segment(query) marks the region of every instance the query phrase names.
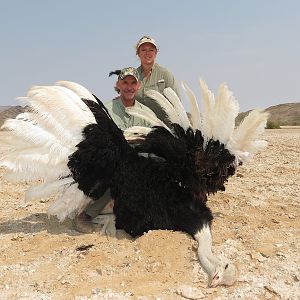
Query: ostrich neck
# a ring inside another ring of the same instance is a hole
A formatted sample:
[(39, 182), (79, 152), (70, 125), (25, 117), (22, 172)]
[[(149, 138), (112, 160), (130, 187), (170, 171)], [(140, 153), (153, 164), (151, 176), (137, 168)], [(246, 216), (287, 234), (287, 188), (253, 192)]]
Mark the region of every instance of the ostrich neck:
[(194, 236), (195, 239), (198, 243), (198, 248), (197, 252), (199, 260), (200, 263), (203, 269), (208, 275), (209, 277), (213, 276), (217, 268), (220, 264), (220, 262), (217, 257), (214, 256), (212, 252), (212, 240), (210, 228), (208, 224), (204, 224), (201, 230), (198, 231)]

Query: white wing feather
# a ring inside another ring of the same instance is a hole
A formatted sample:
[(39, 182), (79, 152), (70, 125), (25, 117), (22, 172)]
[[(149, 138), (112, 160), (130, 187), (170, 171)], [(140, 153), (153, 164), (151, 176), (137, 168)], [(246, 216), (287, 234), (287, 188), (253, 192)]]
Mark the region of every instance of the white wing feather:
[(164, 122), (157, 118), (155, 114), (138, 107), (126, 107), (125, 111), (129, 114), (143, 119), (147, 121), (153, 126), (159, 126), (163, 127), (173, 134), (170, 129), (166, 126)]
[(145, 93), (147, 97), (148, 97), (155, 101), (163, 110), (166, 114), (167, 118), (170, 122), (171, 123), (176, 123), (182, 125), (179, 123), (181, 123), (177, 113), (174, 109), (173, 105), (169, 102), (169, 100), (165, 98), (162, 94), (157, 91), (153, 90), (147, 90)]
[(181, 125), (186, 131), (190, 126), (191, 128), (191, 124), (189, 120), (185, 109), (181, 101), (177, 95), (172, 89), (168, 87), (169, 88), (165, 88), (163, 92), (167, 99), (171, 102), (174, 112), (174, 114), (177, 114), (177, 119), (178, 117), (179, 123), (177, 124)]
[(201, 118), (198, 103), (196, 97), (194, 93), (185, 82), (182, 82), (182, 86), (189, 100), (190, 106), (191, 122), (193, 129), (196, 129), (201, 130), (202, 126)]
[(54, 203), (49, 212), (58, 216), (61, 221), (68, 216), (73, 216), (84, 208), (91, 200), (80, 191), (70, 175), (71, 173), (67, 165), (69, 155), (76, 151), (76, 146), (82, 139), (82, 129), (87, 125), (96, 122), (92, 113), (80, 97), (96, 101), (86, 89), (74, 83), (58, 82), (59, 86), (35, 86), (28, 90), (27, 96), (20, 99), (28, 106), (30, 111), (20, 114), (14, 119), (7, 120), (2, 127), (4, 133), (1, 140), (11, 151), (1, 159), (0, 165), (6, 167), (5, 179), (12, 181), (42, 181), (42, 183), (32, 187), (26, 193), (26, 200), (42, 197), (47, 197), (55, 193), (63, 192), (62, 196)]
[(78, 189), (78, 185), (79, 184), (75, 183), (68, 186), (67, 187), (59, 198), (50, 206), (48, 210), (48, 214), (55, 216), (62, 222), (68, 217), (72, 219), (78, 214), (82, 212), (87, 205), (93, 200), (86, 196), (82, 191)]
[(27, 202), (36, 199), (42, 198), (46, 198), (52, 196), (53, 194), (60, 193), (69, 185), (73, 183), (74, 183), (74, 179), (71, 177), (66, 177), (68, 178), (61, 179), (57, 181), (43, 183), (30, 187), (25, 193), (25, 201)]
[(80, 98), (92, 100), (92, 101), (97, 102), (94, 97), (92, 93), (87, 89), (81, 85), (77, 83), (68, 81), (57, 81), (55, 84), (55, 85), (60, 86), (67, 88), (71, 90), (79, 96)]

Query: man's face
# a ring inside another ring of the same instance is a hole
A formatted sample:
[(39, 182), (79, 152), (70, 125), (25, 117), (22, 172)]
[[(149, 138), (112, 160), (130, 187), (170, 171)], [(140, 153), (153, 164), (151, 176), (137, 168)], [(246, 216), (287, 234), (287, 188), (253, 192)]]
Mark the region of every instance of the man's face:
[(153, 44), (149, 43), (145, 43), (141, 45), (138, 50), (138, 55), (141, 61), (141, 64), (144, 65), (148, 65), (148, 64), (152, 65), (156, 59), (157, 51), (156, 47)]
[(136, 80), (136, 78), (130, 75), (121, 80), (118, 80), (116, 86), (119, 90), (120, 91), (120, 95), (123, 100), (124, 101), (129, 102), (133, 100), (135, 95), (139, 88), (140, 87), (140, 83)]

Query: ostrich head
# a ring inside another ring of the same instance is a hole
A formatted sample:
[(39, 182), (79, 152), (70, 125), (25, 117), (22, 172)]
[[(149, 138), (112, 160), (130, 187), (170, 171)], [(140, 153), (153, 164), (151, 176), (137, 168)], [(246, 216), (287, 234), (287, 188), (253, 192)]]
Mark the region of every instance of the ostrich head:
[(216, 269), (215, 273), (211, 276), (209, 276), (209, 284), (208, 282), (209, 287), (214, 287), (222, 285), (229, 286), (233, 285), (235, 282), (237, 278), (238, 272), (237, 268), (234, 264), (230, 263), (228, 263), (224, 265), (222, 264), (217, 266)]

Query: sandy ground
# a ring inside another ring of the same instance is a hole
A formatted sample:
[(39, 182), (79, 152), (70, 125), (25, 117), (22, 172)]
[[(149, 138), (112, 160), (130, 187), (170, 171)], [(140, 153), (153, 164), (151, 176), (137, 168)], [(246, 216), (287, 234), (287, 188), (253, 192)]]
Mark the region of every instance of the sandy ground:
[[(2, 177), (4, 171), (0, 168), (0, 299), (161, 299), (300, 299), (300, 178), (300, 129), (293, 129), (267, 130), (264, 136), (269, 143), (268, 149), (259, 154), (249, 163), (239, 169), (237, 173), (227, 184), (226, 191), (209, 198), (209, 204), (216, 216), (213, 225), (214, 252), (222, 257), (226, 257), (239, 265), (240, 273), (237, 283), (231, 287), (207, 288), (206, 277), (196, 260), (196, 244), (191, 237), (179, 232), (161, 231), (151, 231), (134, 240), (126, 237), (108, 238), (97, 233), (91, 234), (80, 234), (73, 230), (71, 222), (59, 224), (55, 218), (48, 219), (47, 212), (51, 199), (24, 204), (24, 192), (27, 184), (17, 184), (6, 182)], [(8, 150), (1, 147), (0, 152), (1, 156)]]

